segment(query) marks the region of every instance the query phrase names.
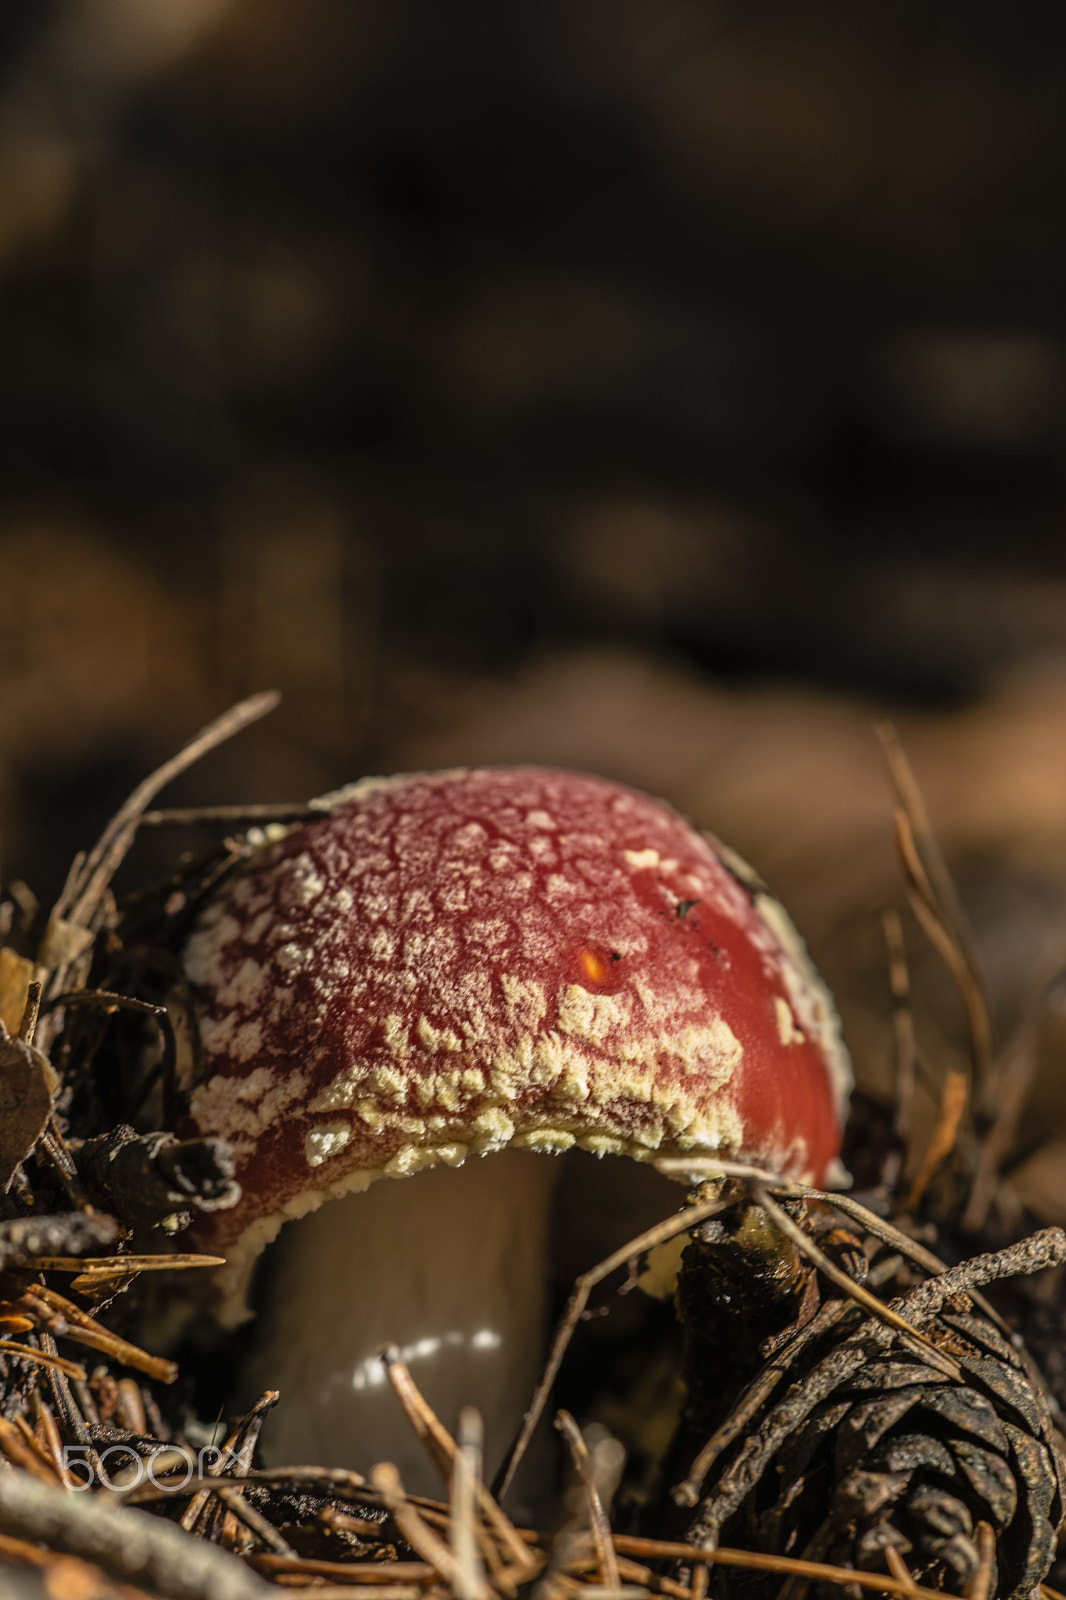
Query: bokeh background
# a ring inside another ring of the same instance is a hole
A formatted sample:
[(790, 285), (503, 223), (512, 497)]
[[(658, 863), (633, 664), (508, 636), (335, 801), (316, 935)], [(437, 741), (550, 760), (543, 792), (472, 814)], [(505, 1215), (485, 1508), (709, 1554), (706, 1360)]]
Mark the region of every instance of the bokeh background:
[[(230, 701), (262, 686), (284, 690), (283, 709), (183, 780), (172, 802), (296, 801), (369, 771), (480, 761), (546, 761), (595, 770), (667, 796), (750, 858), (786, 901), (835, 986), (863, 1081), (888, 1083), (892, 1038), (879, 910), (901, 900), (875, 715), (896, 718), (973, 923), (1004, 1039), (1066, 952), (1066, 548), (1064, 544), (1066, 17), (1057, 5), (752, 0), (4, 0), (0, 18), (0, 869), (52, 897), (70, 860), (142, 774)], [(934, 1075), (963, 1049), (957, 1002), (910, 925), (922, 1049)], [(1029, 1143), (1056, 1107), (1063, 1025), (1048, 1017)], [(189, 840), (155, 836), (130, 867), (143, 876)]]

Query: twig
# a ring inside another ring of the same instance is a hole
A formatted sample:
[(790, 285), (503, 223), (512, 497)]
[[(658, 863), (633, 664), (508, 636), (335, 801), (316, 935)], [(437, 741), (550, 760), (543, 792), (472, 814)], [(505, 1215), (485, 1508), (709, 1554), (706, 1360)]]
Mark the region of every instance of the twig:
[(166, 1384), (174, 1382), (178, 1374), (177, 1363), (153, 1356), (113, 1334), (71, 1302), (46, 1286), (36, 1286), (24, 1298), (30, 1301), (39, 1299), (53, 1312), (57, 1313), (63, 1326), (52, 1331), (59, 1331), (60, 1335), (99, 1351), (118, 1361)]
[(41, 1567), (54, 1559), (51, 1553), (34, 1544), (6, 1535), (0, 1534), (0, 1560), (12, 1561), (18, 1564)]
[(123, 1009), (156, 1016), (166, 1016), (166, 1007), (111, 991), (80, 989), (54, 995), (47, 1000), (41, 1009), (45, 1014), (61, 1006), (85, 1005), (110, 1010)]
[(567, 1348), (593, 1288), (629, 1261), (680, 1233), (685, 1232), (724, 1209), (727, 1203), (717, 1199), (701, 1202), (662, 1222), (633, 1239), (577, 1279), (565, 1312), (560, 1322), (543, 1372), (515, 1443), (494, 1487), (495, 1494), (500, 1501), (505, 1497), (546, 1404)]
[[(439, 1581), (427, 1588), (412, 1584), (385, 1584), (372, 1586), (359, 1584), (322, 1584), (314, 1583), (312, 1587), (295, 1591), (308, 1593), (310, 1600), (448, 1600), (447, 1591), (441, 1587)], [(279, 1590), (272, 1587), (269, 1593), (277, 1600)], [(281, 1593), (288, 1593), (290, 1589), (286, 1588)]]
[(91, 1209), (81, 1187), (73, 1161), (58, 1128), (53, 1113), (50, 1117), (47, 1126), (38, 1139), (37, 1149), (48, 1157), (58, 1174), (72, 1206), (87, 1211)]
[(1060, 1227), (1052, 1227), (1040, 1231), (1009, 1247), (968, 1259), (898, 1297), (892, 1307), (917, 1322), (924, 1322), (938, 1314), (945, 1300), (1010, 1276), (1034, 1274), (1066, 1263), (1066, 1233)]
[(340, 1496), (346, 1495), (363, 1503), (381, 1504), (380, 1496), (369, 1487), (363, 1475), (347, 1469), (305, 1466), (253, 1469), (239, 1477), (227, 1477), (204, 1474), (190, 1478), (185, 1476), (171, 1485), (162, 1477), (156, 1485), (142, 1483), (122, 1492), (123, 1503), (136, 1505), (170, 1497), (191, 1494), (201, 1488), (212, 1488), (217, 1481), (241, 1484), (248, 1482), (279, 1483), (302, 1485), (329, 1491)]
[[(620, 1576), (623, 1580), (639, 1585), (645, 1589), (671, 1597), (675, 1600), (696, 1600), (700, 1594), (701, 1574), (705, 1583), (710, 1571), (703, 1563), (694, 1568), (692, 1585), (686, 1586), (627, 1557), (617, 1556), (617, 1560)], [(573, 1564), (568, 1571), (593, 1570), (595, 1557), (587, 1561)], [(602, 1595), (603, 1591), (597, 1588), (596, 1593)]]
[(28, 1449), (32, 1452), (47, 1471), (47, 1481), (52, 1482), (62, 1481), (59, 1473), (43, 1445), (37, 1438), (24, 1415), (20, 1413), (12, 1420)]
[(53, 1413), (43, 1400), (38, 1390), (34, 1390), (35, 1413), (44, 1436), (43, 1446), (54, 1470), (62, 1483), (68, 1488), (76, 1487), (75, 1477), (65, 1463), (63, 1445)]
[(264, 1574), (304, 1575), (310, 1577), (330, 1577), (349, 1578), (352, 1584), (361, 1583), (377, 1587), (395, 1583), (424, 1583), (433, 1579), (437, 1571), (430, 1562), (382, 1562), (378, 1561), (338, 1562), (308, 1557), (256, 1554), (248, 1557), (248, 1564)]
[(693, 1155), (681, 1157), (663, 1157), (654, 1162), (655, 1170), (671, 1177), (686, 1176), (693, 1180), (697, 1174), (706, 1177), (722, 1176), (749, 1179), (763, 1184), (776, 1192), (796, 1195), (816, 1193), (812, 1187), (749, 1162), (736, 1161), (716, 1155)]
[(566, 1441), (576, 1470), (583, 1484), (588, 1510), (588, 1519), (599, 1567), (601, 1583), (608, 1588), (616, 1590), (621, 1582), (609, 1524), (602, 1500), (592, 1459), (584, 1438), (573, 1416), (564, 1409), (557, 1413), (556, 1424)]
[(137, 825), (144, 827), (187, 826), (215, 823), (234, 825), (268, 822), (287, 823), (322, 819), (327, 813), (322, 807), (316, 808), (305, 803), (267, 803), (237, 804), (161, 809), (142, 812)]
[(6, 1339), (0, 1339), (0, 1352), (11, 1355), (17, 1359), (61, 1372), (69, 1377), (85, 1380), (86, 1376), (85, 1369), (79, 1365), (57, 1355), (46, 1354), (40, 1350)]
[[(243, 1482), (250, 1468), (255, 1446), (265, 1417), (279, 1399), (279, 1391), (265, 1391), (248, 1413), (237, 1422), (223, 1444), (218, 1459), (207, 1468), (207, 1477), (225, 1482), (237, 1492), (243, 1491)], [(191, 1532), (196, 1528), (209, 1501), (209, 1495), (201, 1490), (193, 1495), (181, 1519), (182, 1527)], [(228, 1507), (223, 1522), (223, 1535), (234, 1539), (237, 1531), (232, 1507)], [(215, 1516), (209, 1516), (207, 1528), (198, 1530), (208, 1534), (214, 1530)]]
[[(458, 1452), (458, 1447), (422, 1394), (394, 1345), (386, 1345), (381, 1352), (389, 1380), (414, 1430), (433, 1461), (445, 1484), (449, 1484)], [(489, 1490), (479, 1479), (476, 1488), (478, 1508), (512, 1562), (522, 1568), (530, 1565), (530, 1552), (512, 1523)]]
[(293, 1557), (295, 1553), (275, 1527), (254, 1507), (247, 1502), (239, 1488), (228, 1485), (218, 1485), (214, 1492), (232, 1514), (275, 1552), (286, 1557)]
[[(453, 1590), (461, 1580), (459, 1566), (452, 1551), (421, 1517), (416, 1507), (408, 1500), (398, 1471), (394, 1465), (386, 1462), (377, 1464), (371, 1471), (371, 1482), (379, 1492), (400, 1534), (416, 1553), (429, 1563)], [(478, 1593), (477, 1600), (488, 1600), (489, 1592), (484, 1583)]]
[[(948, 1271), (947, 1265), (941, 1258), (854, 1199), (838, 1193), (819, 1190), (812, 1186), (786, 1179), (748, 1164), (730, 1162), (716, 1157), (663, 1158), (655, 1163), (656, 1169), (671, 1177), (680, 1173), (702, 1173), (751, 1178), (761, 1182), (775, 1194), (816, 1200), (826, 1203), (850, 1218), (860, 1222), (867, 1232), (891, 1245), (915, 1264), (935, 1276)], [(999, 1312), (976, 1288), (968, 1288), (967, 1292), (987, 1317), (1009, 1338), (1012, 1331)], [(1025, 1360), (1024, 1345), (1018, 1354)], [(1041, 1377), (1037, 1386), (1046, 1387)]]
[(799, 1352), (841, 1320), (849, 1310), (849, 1302), (844, 1299), (825, 1303), (810, 1321), (781, 1348), (745, 1390), (737, 1405), (695, 1457), (687, 1475), (672, 1491), (676, 1504), (692, 1507), (697, 1505), (704, 1480), (714, 1463), (722, 1453), (743, 1431), (786, 1374)]
[(453, 1463), (451, 1491), (450, 1541), (457, 1568), (457, 1577), (453, 1587), (456, 1600), (482, 1600), (487, 1590), (477, 1535), (477, 1512), (478, 1488), (481, 1482), (482, 1426), (479, 1412), (467, 1406), (460, 1414), (458, 1446)]
[(191, 1538), (166, 1520), (113, 1504), (109, 1495), (73, 1495), (62, 1489), (46, 1487), (21, 1471), (0, 1473), (0, 1532), (45, 1545), (50, 1549), (95, 1563), (109, 1576), (168, 1596), (168, 1600), (269, 1600), (272, 1590), (235, 1557), (202, 1540)]
[[(87, 1458), (94, 1471), (99, 1469), (99, 1459), (87, 1427), (85, 1417), (79, 1407), (71, 1390), (71, 1382), (86, 1392), (88, 1388), (87, 1381), (76, 1379), (68, 1380), (66, 1374), (57, 1369), (47, 1368), (47, 1377), (56, 1411), (61, 1420), (65, 1436), (74, 1442), (87, 1448)], [(41, 1331), (38, 1336), (41, 1345), (46, 1354), (54, 1355), (58, 1353), (55, 1341), (49, 1332)]]
[(936, 1348), (929, 1339), (897, 1312), (880, 1300), (833, 1263), (805, 1232), (772, 1199), (764, 1186), (759, 1185), (754, 1188), (754, 1199), (765, 1210), (780, 1232), (792, 1241), (842, 1292), (862, 1306), (884, 1324), (918, 1343), (923, 1359), (954, 1381), (961, 1383), (963, 1379), (957, 1364)]
[(758, 1571), (792, 1574), (842, 1584), (852, 1584), (889, 1594), (919, 1596), (921, 1600), (943, 1600), (942, 1593), (921, 1587), (911, 1587), (891, 1575), (869, 1572), (790, 1557), (759, 1553), (724, 1547), (706, 1548), (689, 1544), (638, 1538), (634, 1536), (616, 1535), (614, 1541), (617, 1551), (654, 1558), (735, 1567)]
[(398, 1346), (390, 1343), (381, 1348), (380, 1355), (390, 1384), (413, 1430), (429, 1456), (444, 1485), (450, 1485), (457, 1449), (456, 1444), (422, 1394), (401, 1356)]
[(57, 1475), (49, 1463), (41, 1457), (39, 1450), (33, 1441), (28, 1442), (16, 1425), (4, 1418), (0, 1418), (0, 1454), (15, 1466), (30, 1474), (39, 1481), (53, 1487), (58, 1483)]

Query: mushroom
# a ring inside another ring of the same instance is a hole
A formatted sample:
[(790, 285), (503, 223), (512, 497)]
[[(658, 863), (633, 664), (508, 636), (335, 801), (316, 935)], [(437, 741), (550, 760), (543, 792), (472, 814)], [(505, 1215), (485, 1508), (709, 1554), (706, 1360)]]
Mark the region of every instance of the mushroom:
[(751, 1158), (803, 1180), (833, 1181), (851, 1072), (832, 1003), (787, 915), (743, 862), (662, 803), (603, 779), (532, 767), (450, 771), (365, 780), (320, 801), (322, 819), (277, 831), (204, 910), (183, 954), (197, 1004), (202, 1061), (181, 1131), (223, 1137), (234, 1146), (243, 1200), (197, 1224), (202, 1241), (227, 1256), (220, 1317), (240, 1321), (254, 1261), (287, 1223), (268, 1265), (263, 1324), (245, 1380), (283, 1391), (265, 1439), (272, 1458), (349, 1465), (388, 1454), (422, 1482), (376, 1354), (385, 1339), (401, 1345), (448, 1423), (467, 1400), (484, 1410), (488, 1453), (499, 1459), (521, 1419), (543, 1353), (547, 1213), (559, 1162), (542, 1159), (575, 1148), (642, 1163), (689, 1153)]

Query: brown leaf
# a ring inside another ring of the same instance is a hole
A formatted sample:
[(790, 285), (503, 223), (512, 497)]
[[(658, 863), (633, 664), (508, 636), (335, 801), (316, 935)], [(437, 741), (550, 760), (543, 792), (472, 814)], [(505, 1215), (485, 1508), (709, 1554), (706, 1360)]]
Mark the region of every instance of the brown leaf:
[(47, 1123), (58, 1080), (46, 1058), (31, 1045), (11, 1037), (4, 1023), (0, 1020), (0, 1190), (6, 1192), (20, 1163), (27, 1157)]
[(0, 1019), (11, 1036), (17, 1036), (25, 1009), (29, 985), (34, 973), (33, 962), (19, 955), (11, 948), (0, 948)]

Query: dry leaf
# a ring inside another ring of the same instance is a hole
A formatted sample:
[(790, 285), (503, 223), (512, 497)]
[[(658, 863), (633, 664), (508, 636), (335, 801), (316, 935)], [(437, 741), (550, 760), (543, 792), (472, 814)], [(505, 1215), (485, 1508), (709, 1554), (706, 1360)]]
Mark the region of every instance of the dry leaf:
[(17, 1036), (25, 1009), (29, 985), (34, 973), (33, 961), (19, 955), (12, 948), (0, 948), (0, 1019), (11, 1036)]
[(0, 1021), (0, 1190), (6, 1192), (20, 1163), (25, 1160), (47, 1123), (58, 1082), (56, 1075), (45, 1057), (32, 1046), (10, 1035), (6, 1026)]

